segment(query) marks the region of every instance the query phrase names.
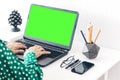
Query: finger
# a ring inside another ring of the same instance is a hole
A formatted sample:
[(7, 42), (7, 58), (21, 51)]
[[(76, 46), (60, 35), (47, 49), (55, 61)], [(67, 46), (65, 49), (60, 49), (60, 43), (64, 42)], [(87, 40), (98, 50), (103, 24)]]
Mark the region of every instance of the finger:
[(15, 44), (20, 45), (24, 45), (25, 47), (25, 44), (19, 42), (15, 42)]
[(35, 46), (36, 48), (40, 48), (42, 46), (36, 45)]
[(50, 54), (52, 52), (49, 51), (45, 51), (45, 50), (40, 53), (45, 54)]
[(19, 48), (25, 48), (23, 49), (27, 48), (25, 45), (21, 44), (17, 45), (16, 46), (17, 50)]
[(25, 51), (21, 49), (22, 50), (15, 50), (14, 52), (15, 54), (24, 53)]
[(22, 44), (24, 43), (16, 42), (14, 43), (18, 44)]
[(40, 51), (45, 51), (45, 49), (44, 48), (40, 48)]
[(37, 44), (37, 48), (43, 50), (44, 48), (42, 46), (38, 46)]
[(36, 45), (35, 46), (28, 48), (31, 49), (36, 49), (34, 50), (44, 51), (45, 49), (43, 47)]

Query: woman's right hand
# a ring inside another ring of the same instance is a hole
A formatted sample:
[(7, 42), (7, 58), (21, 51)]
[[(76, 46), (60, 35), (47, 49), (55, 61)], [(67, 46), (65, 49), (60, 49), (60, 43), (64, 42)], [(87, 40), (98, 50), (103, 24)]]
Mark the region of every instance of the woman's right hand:
[(40, 57), (42, 55), (46, 54), (50, 54), (52, 52), (47, 51), (41, 46), (36, 45), (32, 47), (31, 46), (28, 50), (27, 48), (27, 51), (34, 52), (36, 53), (36, 57)]

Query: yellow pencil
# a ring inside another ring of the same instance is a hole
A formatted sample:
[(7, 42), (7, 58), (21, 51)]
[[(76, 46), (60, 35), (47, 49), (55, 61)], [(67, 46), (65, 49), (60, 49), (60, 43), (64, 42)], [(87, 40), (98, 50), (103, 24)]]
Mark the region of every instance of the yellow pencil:
[(91, 44), (93, 42), (92, 39), (92, 35), (93, 29), (93, 25), (91, 24), (89, 28), (89, 43)]
[(101, 31), (100, 29), (94, 41), (94, 43), (95, 43)]

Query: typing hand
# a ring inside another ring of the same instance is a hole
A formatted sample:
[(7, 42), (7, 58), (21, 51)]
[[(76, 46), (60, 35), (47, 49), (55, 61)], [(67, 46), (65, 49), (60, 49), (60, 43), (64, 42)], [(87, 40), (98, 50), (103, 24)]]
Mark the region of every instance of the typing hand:
[(24, 44), (16, 42), (10, 42), (9, 44), (8, 42), (6, 46), (13, 51), (13, 53), (17, 54), (20, 53), (24, 53), (26, 48), (27, 48)]
[(42, 55), (46, 54), (50, 54), (52, 52), (46, 51), (43, 47), (36, 45), (34, 46), (29, 48), (27, 51), (35, 52), (36, 53), (36, 57), (40, 57)]

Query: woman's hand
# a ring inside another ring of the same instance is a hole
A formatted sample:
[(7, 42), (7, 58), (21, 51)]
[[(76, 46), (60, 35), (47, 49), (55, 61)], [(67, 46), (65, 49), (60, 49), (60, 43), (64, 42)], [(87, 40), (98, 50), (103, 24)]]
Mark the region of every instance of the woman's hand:
[(17, 54), (18, 53), (24, 53), (26, 48), (26, 46), (24, 44), (16, 42), (10, 42), (9, 44), (8, 42), (6, 46), (13, 51), (13, 53)]
[(28, 51), (35, 52), (36, 53), (36, 57), (38, 57), (44, 54), (50, 54), (50, 52), (45, 50), (43, 47), (36, 45), (32, 47), (31, 47), (26, 51), (30, 52)]

